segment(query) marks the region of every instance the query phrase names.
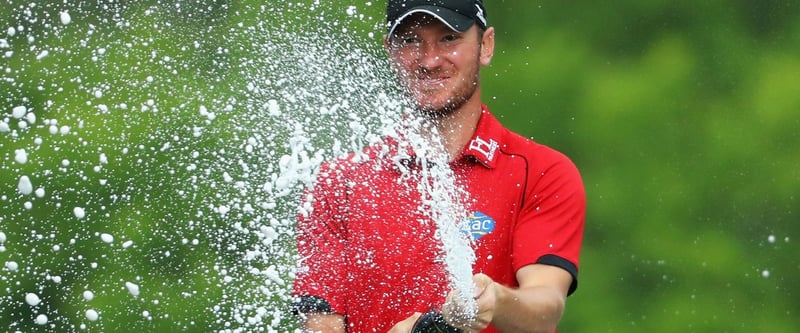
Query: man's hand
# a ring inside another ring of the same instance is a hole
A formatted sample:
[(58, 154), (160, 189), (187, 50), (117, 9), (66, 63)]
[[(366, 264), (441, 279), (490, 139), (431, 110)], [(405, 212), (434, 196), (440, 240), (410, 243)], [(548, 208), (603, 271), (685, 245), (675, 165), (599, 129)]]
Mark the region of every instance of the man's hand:
[(463, 303), (463, 299), (458, 292), (454, 291), (449, 293), (445, 303), (442, 309), (442, 313), (446, 321), (453, 326), (467, 332), (478, 332), (488, 327), (494, 318), (497, 300), (497, 288), (500, 286), (492, 280), (489, 276), (480, 273), (473, 276), (473, 280), (475, 287), (474, 299), (477, 306), (477, 313), (466, 313), (468, 310)]
[(422, 314), (416, 311), (414, 314), (404, 320), (399, 322), (392, 327), (388, 333), (409, 333), (413, 327), (415, 323)]
[(304, 315), (305, 319), (303, 324), (303, 328), (302, 332), (307, 333), (346, 333), (344, 317), (338, 314), (310, 313)]
[(470, 333), (475, 333), (487, 328), (490, 324), (500, 332), (532, 332), (553, 333), (563, 313), (569, 287), (572, 281), (572, 276), (565, 270), (558, 267), (539, 264), (531, 264), (523, 267), (517, 271), (518, 288), (511, 288), (500, 285), (484, 274), (477, 274), (472, 277), (476, 287), (474, 296), (477, 304), (477, 311), (473, 316), (466, 313), (462, 299), (455, 291), (449, 294), (442, 310), (442, 314), (447, 322), (453, 326)]

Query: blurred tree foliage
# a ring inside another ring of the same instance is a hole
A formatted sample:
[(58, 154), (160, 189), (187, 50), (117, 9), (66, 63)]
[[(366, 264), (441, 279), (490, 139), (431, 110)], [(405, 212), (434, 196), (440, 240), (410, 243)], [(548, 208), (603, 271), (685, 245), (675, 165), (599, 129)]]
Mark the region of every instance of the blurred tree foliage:
[[(560, 332), (790, 332), (800, 326), (800, 281), (798, 196), (800, 170), (800, 3), (791, 0), (671, 1), (618, 0), (613, 3), (583, 1), (485, 0), (490, 23), (497, 28), (497, 50), (492, 64), (482, 74), (485, 101), (509, 128), (569, 154), (583, 172), (589, 206), (579, 289), (570, 299)], [(217, 159), (216, 149), (240, 134), (223, 128), (237, 121), (220, 112), (221, 122), (193, 140), (199, 105), (221, 107), (242, 97), (243, 74), (231, 63), (257, 55), (224, 36), (238, 27), (267, 22), (275, 29), (302, 31), (326, 24), (341, 25), (343, 40), (362, 42), (379, 58), (383, 2), (356, 3), (339, 0), (320, 5), (318, 1), (107, 1), (31, 5), (26, 1), (1, 0), (0, 28), (15, 27), (21, 10), (43, 19), (25, 27), (31, 31), (48, 31), (47, 21), (66, 9), (81, 26), (94, 25), (92, 38), (116, 46), (104, 52), (102, 62), (84, 62), (98, 52), (80, 47), (86, 35), (69, 31), (37, 35), (34, 43), (0, 30), (9, 47), (0, 48), (0, 68), (10, 80), (0, 82), (0, 119), (11, 119), (12, 108), (23, 103), (37, 111), (37, 117), (95, 129), (78, 137), (66, 135), (33, 148), (37, 132), (0, 133), (0, 230), (11, 236), (55, 238), (47, 246), (93, 237), (109, 230), (135, 237), (134, 251), (109, 250), (100, 242), (78, 242), (78, 248), (58, 253), (34, 241), (5, 245), (0, 264), (28, 256), (46, 273), (63, 272), (61, 286), (44, 288), (32, 282), (42, 270), (0, 271), (0, 297), (34, 289), (54, 312), (91, 332), (97, 327), (83, 319), (80, 292), (94, 285), (109, 293), (92, 304), (101, 312), (102, 331), (214, 331), (225, 328), (223, 321), (208, 314), (210, 307), (238, 297), (257, 297), (239, 289), (220, 288), (213, 264), (240, 260), (236, 240), (225, 241), (226, 218), (194, 215), (204, 196), (225, 192), (209, 183), (183, 183), (193, 175), (179, 162), (192, 153), (200, 167)], [(31, 323), (36, 314), (29, 305), (0, 304), (0, 327), (32, 331), (50, 329)], [(47, 182), (47, 198), (33, 200), (34, 207), (53, 206), (53, 210), (25, 208), (16, 187), (21, 173)], [(201, 247), (186, 246), (181, 223), (203, 221), (212, 232)], [(151, 299), (132, 299), (120, 285), (129, 276), (143, 277)], [(72, 209), (77, 205), (102, 216), (100, 227), (76, 223)], [(129, 106), (131, 110), (94, 118), (98, 104)], [(14, 163), (16, 149), (26, 149), (33, 155), (29, 164)], [(55, 50), (41, 61), (20, 63), (19, 59), (34, 57), (44, 49)], [(268, 11), (297, 16), (273, 21), (260, 15)], [(104, 149), (113, 163), (98, 170), (98, 156)], [(171, 147), (152, 133), (174, 133)], [(142, 324), (143, 313), (129, 311), (145, 307), (154, 317)], [(107, 93), (86, 103), (96, 86)], [(129, 147), (127, 156), (119, 156), (112, 148)], [(100, 262), (99, 270), (80, 270), (93, 262)], [(173, 61), (139, 61), (156, 56)], [(351, 5), (362, 15), (352, 21)], [(196, 48), (189, 55), (180, 48), (189, 45)], [(164, 9), (145, 14), (153, 6)], [(10, 48), (14, 56), (1, 57)], [(26, 75), (13, 75), (21, 67)], [(313, 15), (302, 12), (317, 7)], [(57, 85), (40, 88), (53, 80)]]
[(706, 332), (792, 331), (800, 327), (797, 279), (800, 273), (800, 262), (797, 258), (798, 193), (800, 177), (800, 3), (789, 1), (619, 1), (612, 2), (487, 1), (489, 18), (498, 31), (498, 50), (492, 66), (483, 73), (487, 101), (511, 128), (568, 153), (582, 170), (588, 195), (587, 226), (579, 291), (570, 299), (561, 330), (565, 332)]

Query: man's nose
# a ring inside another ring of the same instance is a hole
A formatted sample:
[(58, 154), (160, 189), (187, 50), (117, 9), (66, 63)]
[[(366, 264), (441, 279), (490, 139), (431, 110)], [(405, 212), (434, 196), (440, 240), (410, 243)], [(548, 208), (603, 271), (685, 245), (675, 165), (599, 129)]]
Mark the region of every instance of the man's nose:
[(440, 66), (443, 60), (439, 48), (433, 43), (422, 43), (419, 47), (418, 62), (419, 66), (426, 69), (434, 69)]

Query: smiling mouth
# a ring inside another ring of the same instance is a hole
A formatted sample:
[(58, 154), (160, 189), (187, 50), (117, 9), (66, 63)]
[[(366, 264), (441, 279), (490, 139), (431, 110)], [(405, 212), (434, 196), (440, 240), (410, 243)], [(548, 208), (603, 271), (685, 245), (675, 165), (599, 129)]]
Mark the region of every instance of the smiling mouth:
[(432, 89), (445, 87), (444, 86), (449, 77), (418, 77), (416, 80), (418, 85), (422, 88)]

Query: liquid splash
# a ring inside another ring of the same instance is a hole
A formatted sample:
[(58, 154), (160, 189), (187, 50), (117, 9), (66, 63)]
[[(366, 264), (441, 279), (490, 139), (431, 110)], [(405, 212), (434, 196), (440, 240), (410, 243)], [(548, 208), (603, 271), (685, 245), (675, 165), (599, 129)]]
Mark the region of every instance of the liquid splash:
[[(313, 179), (315, 169), (322, 161), (365, 147), (393, 130), (406, 106), (379, 48), (380, 20), (360, 12), (381, 12), (370, 5), (348, 6), (307, 3), (120, 1), (74, 4), (42, 3), (1, 0), (9, 10), (0, 15), (0, 101), (0, 276), (0, 323), (15, 331), (196, 331), (207, 332), (288, 331), (297, 326), (287, 307), (295, 259), (293, 244), (297, 196)], [(458, 221), (459, 217), (441, 187), (447, 182), (425, 190), (440, 221)], [(440, 232), (453, 236), (451, 228)]]

